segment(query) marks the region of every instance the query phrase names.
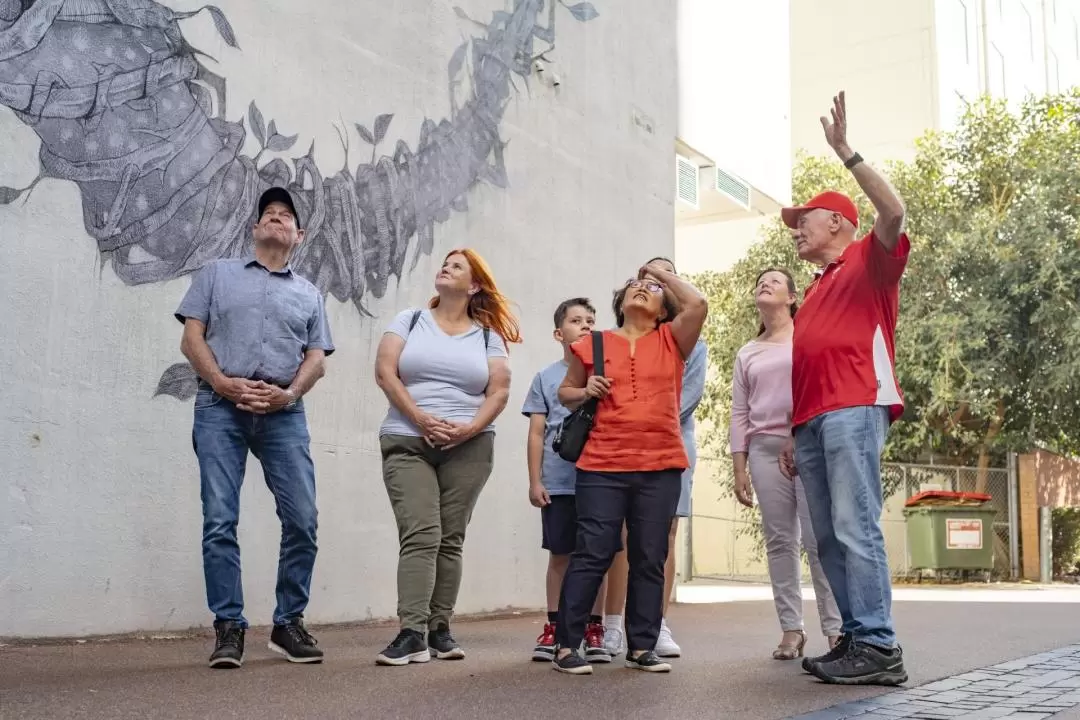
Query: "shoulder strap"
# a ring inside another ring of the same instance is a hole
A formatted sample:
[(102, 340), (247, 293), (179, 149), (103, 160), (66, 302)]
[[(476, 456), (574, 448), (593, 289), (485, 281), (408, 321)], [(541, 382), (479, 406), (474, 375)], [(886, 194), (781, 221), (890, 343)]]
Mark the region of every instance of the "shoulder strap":
[(604, 335), (604, 331), (593, 331), (592, 335), (594, 368), (593, 374), (599, 376), (604, 376), (604, 346), (603, 341)]
[(483, 329), (483, 334), (485, 354), (486, 354), (489, 345), (490, 333), (490, 328), (485, 326)]
[(409, 326), (410, 333), (417, 323), (422, 312), (422, 309), (418, 309), (413, 312)]

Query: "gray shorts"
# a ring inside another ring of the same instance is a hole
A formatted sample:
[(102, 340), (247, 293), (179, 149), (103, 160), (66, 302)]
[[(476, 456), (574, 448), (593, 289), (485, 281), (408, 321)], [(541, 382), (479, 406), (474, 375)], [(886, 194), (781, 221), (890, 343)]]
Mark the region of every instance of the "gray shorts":
[(681, 475), (681, 491), (676, 513), (676, 517), (689, 517), (691, 513), (691, 503), (693, 476), (697, 457), (695, 440), (693, 430), (683, 434), (683, 439), (690, 465)]

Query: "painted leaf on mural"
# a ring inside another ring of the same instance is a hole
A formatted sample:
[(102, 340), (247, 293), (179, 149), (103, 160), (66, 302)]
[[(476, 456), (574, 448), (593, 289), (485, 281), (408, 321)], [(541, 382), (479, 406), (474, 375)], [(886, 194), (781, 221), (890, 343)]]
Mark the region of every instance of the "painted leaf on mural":
[(379, 115), (376, 119), (374, 125), (374, 140), (375, 144), (381, 143), (384, 138), (394, 116), (393, 113)]
[(468, 40), (456, 49), (453, 54), (448, 65), (448, 76), (452, 82), (460, 72), (464, 62), (469, 44)]
[(186, 363), (177, 363), (168, 367), (160, 377), (154, 396), (167, 395), (183, 400), (189, 399), (196, 394), (198, 387), (198, 377), (191, 365)]
[(363, 124), (357, 123), (356, 126), (357, 131), (361, 138), (367, 143), (372, 145), (376, 144), (374, 137), (370, 130)]
[(250, 125), (253, 132), (261, 145), (265, 147), (266, 131), (263, 115), (253, 100), (249, 106), (248, 116)]
[(273, 134), (268, 140), (267, 145), (267, 149), (271, 151), (278, 152), (284, 151), (289, 149), (294, 145), (298, 138), (296, 134), (289, 136), (283, 136), (279, 134)]
[(20, 197), (24, 190), (4, 186), (0, 186), (0, 205), (10, 204)]
[(597, 18), (599, 14), (591, 3), (587, 2), (583, 2), (567, 7), (575, 18), (581, 21), (587, 21)]
[(220, 9), (215, 6), (205, 6), (205, 8), (211, 15), (216, 28), (226, 43), (231, 47), (239, 49), (235, 34), (229, 22)]

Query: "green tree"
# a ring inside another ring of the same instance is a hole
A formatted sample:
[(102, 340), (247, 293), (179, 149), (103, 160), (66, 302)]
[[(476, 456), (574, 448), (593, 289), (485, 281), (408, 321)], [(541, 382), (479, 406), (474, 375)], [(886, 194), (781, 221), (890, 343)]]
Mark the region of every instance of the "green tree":
[[(922, 137), (913, 162), (890, 164), (888, 174), (906, 204), (912, 251), (902, 285), (897, 341), (898, 376), (908, 405), (903, 419), (891, 430), (885, 457), (909, 462), (931, 456), (987, 469), (1010, 450), (1024, 451), (1038, 442), (1064, 454), (1080, 452), (1080, 174), (1080, 88), (1068, 93), (1029, 100), (1013, 113), (1002, 103), (984, 99), (967, 110), (954, 132)], [(811, 269), (796, 258), (788, 230), (778, 219), (764, 232), (764, 239), (727, 273), (705, 273), (695, 279), (710, 296), (710, 318), (704, 331), (714, 369), (701, 406), (706, 445), (716, 454), (725, 452), (732, 368), (736, 351), (757, 332), (751, 289), (757, 273), (767, 266), (789, 267), (804, 288)], [(793, 198), (798, 203), (829, 187), (849, 193), (860, 207), (861, 227), (870, 228), (874, 212), (846, 170), (834, 159), (802, 157), (794, 171)], [(977, 489), (985, 489), (985, 472), (979, 474)]]

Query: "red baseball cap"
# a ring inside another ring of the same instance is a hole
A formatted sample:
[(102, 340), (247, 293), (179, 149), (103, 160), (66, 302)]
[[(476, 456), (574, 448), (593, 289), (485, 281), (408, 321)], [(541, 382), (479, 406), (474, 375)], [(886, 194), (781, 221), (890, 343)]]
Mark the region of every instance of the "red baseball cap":
[(780, 213), (785, 224), (792, 229), (797, 227), (799, 217), (805, 212), (815, 209), (823, 209), (840, 214), (857, 228), (859, 224), (859, 217), (857, 208), (854, 202), (844, 194), (834, 191), (828, 191), (818, 194), (803, 205), (783, 208)]

